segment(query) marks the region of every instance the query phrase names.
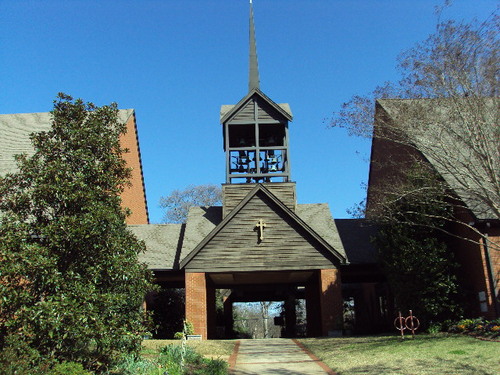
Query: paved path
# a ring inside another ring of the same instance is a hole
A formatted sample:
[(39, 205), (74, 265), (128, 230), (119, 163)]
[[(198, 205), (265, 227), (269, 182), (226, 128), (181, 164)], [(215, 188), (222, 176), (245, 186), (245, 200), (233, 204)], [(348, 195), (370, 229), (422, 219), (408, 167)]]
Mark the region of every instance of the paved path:
[(327, 374), (332, 375), (336, 374), (325, 365), (316, 357), (295, 340), (287, 339), (257, 339), (255, 340), (240, 340), (230, 361), (232, 375), (323, 375)]

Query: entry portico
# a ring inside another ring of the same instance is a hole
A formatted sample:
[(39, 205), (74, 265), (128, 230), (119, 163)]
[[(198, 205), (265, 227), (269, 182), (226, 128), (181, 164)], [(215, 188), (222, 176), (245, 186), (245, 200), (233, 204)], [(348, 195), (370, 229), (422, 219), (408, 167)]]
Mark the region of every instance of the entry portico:
[[(192, 322), (197, 333), (209, 338), (214, 336), (210, 328), (215, 329), (214, 317), (215, 289), (230, 289), (231, 293), (226, 300), (233, 302), (274, 300), (286, 302), (305, 297), (307, 309), (308, 335), (326, 335), (340, 328), (342, 320), (342, 302), (339, 265), (346, 263), (346, 258), (327, 204), (296, 205), (291, 209), (275, 196), (269, 189), (285, 189), (280, 183), (256, 184), (228, 215), (215, 225), (212, 217), (202, 214), (205, 209), (197, 207), (191, 211), (187, 222), (185, 236), (190, 238), (211, 229), (196, 247), (181, 261), (180, 266), (185, 270), (186, 284), (186, 319)], [(288, 318), (287, 329), (293, 336), (293, 318)], [(225, 186), (225, 193), (241, 187), (237, 185)], [(263, 237), (259, 225), (262, 221), (265, 225)], [(286, 188), (294, 189), (294, 184), (288, 182)], [(186, 247), (191, 246), (187, 240)]]

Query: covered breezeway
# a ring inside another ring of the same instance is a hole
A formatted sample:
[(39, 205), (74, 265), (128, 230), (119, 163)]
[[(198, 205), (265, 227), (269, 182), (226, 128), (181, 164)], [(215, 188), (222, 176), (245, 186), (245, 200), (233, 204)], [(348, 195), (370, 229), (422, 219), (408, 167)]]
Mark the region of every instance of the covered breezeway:
[(196, 333), (207, 339), (220, 338), (221, 334), (217, 331), (215, 298), (217, 289), (225, 289), (229, 291), (224, 299), (224, 337), (231, 337), (233, 323), (233, 303), (240, 302), (275, 301), (284, 302), (285, 313), (284, 326), (285, 337), (296, 337), (296, 312), (295, 308), (297, 299), (306, 299), (307, 336), (328, 336), (340, 332), (342, 321), (342, 299), (340, 281), (340, 276), (337, 269), (322, 269), (320, 270), (294, 271), (215, 273), (186, 273), (186, 319), (193, 323)]

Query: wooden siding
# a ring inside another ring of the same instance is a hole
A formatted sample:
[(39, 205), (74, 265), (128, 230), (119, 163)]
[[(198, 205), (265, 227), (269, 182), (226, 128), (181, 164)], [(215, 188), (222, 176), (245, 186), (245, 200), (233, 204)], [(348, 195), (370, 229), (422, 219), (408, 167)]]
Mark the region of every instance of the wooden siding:
[[(258, 193), (218, 232), (198, 253), (186, 266), (186, 272), (221, 272), (291, 270), (324, 269), (333, 268), (334, 256), (330, 253), (268, 197), (262, 193)], [(261, 218), (266, 223), (263, 240), (259, 242), (259, 233), (256, 229), (256, 225)]]
[(278, 122), (282, 121), (280, 122), (285, 121), (285, 120), (281, 114), (277, 113), (275, 109), (270, 106), (267, 102), (262, 99), (258, 99), (257, 101), (258, 111), (258, 119), (261, 120), (275, 120)]
[(287, 122), (287, 120), (268, 103), (264, 100), (259, 98), (252, 98), (234, 115), (230, 122), (243, 122), (254, 123), (256, 122), (255, 113), (255, 105), (257, 105), (257, 117), (259, 121), (267, 121), (272, 120), (277, 123), (282, 122)]
[(250, 123), (254, 123), (255, 121), (255, 111), (254, 100), (249, 100), (235, 115), (232, 120), (233, 121), (247, 121)]
[[(227, 216), (246, 196), (255, 186), (255, 184), (245, 183), (240, 184), (226, 184), (222, 186), (223, 192), (223, 218)], [(295, 211), (296, 205), (296, 192), (295, 183), (264, 183), (263, 185), (283, 203), (291, 210)]]

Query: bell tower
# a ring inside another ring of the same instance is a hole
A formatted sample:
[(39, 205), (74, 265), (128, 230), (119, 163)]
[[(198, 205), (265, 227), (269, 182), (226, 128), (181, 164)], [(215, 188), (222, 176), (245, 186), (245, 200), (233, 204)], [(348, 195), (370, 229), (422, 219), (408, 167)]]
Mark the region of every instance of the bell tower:
[(226, 156), (226, 184), (251, 183), (291, 182), (291, 171), (289, 155), (288, 124), (292, 119), (292, 114), (288, 104), (276, 104), (260, 90), (260, 85), (256, 43), (252, 1), (250, 1), (249, 40), (249, 93), (235, 105), (225, 105), (221, 107), (220, 121), (223, 126), (224, 149)]

